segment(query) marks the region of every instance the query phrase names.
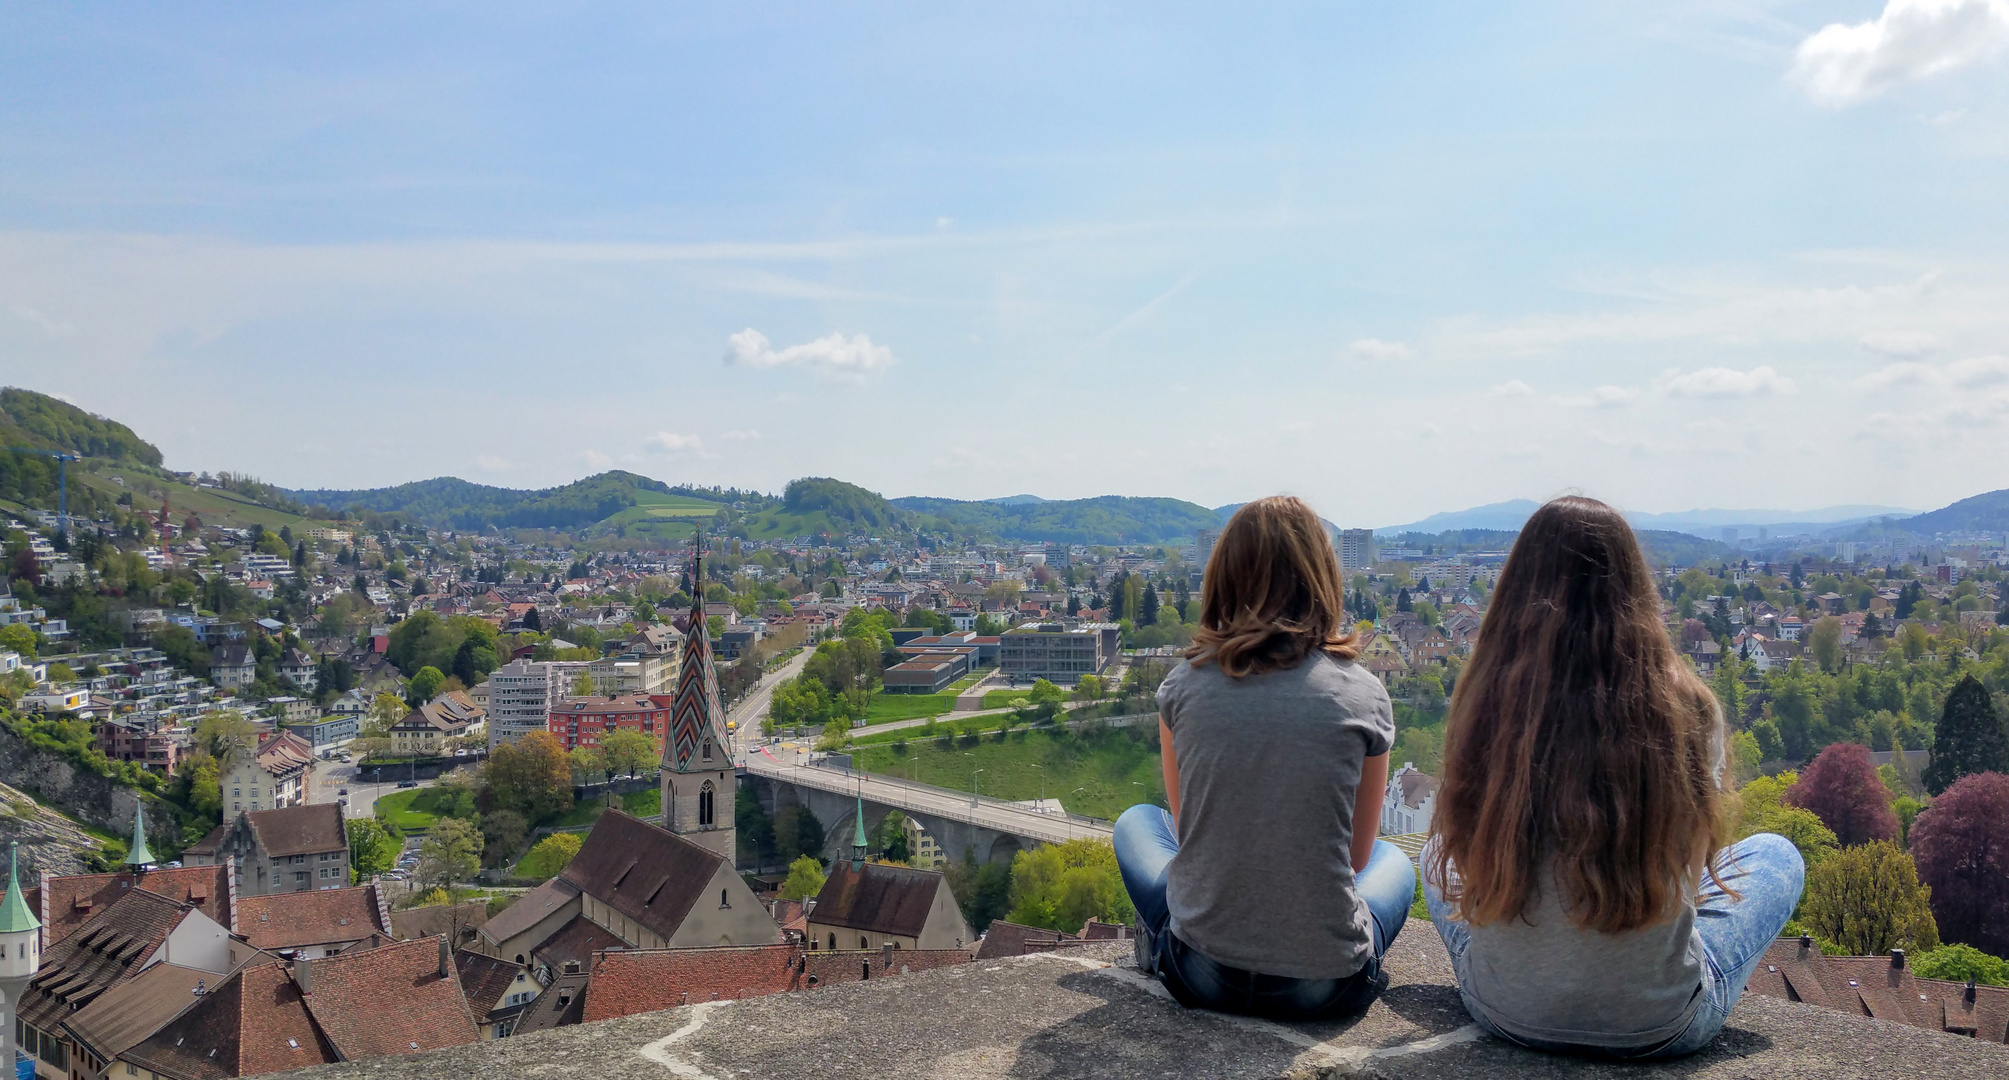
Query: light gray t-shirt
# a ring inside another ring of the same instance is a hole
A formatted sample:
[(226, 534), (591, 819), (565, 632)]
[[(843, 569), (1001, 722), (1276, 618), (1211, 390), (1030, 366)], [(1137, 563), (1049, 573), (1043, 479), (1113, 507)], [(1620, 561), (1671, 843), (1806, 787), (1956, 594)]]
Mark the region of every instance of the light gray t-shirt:
[(1169, 864), (1167, 892), (1171, 931), (1188, 945), (1221, 964), (1267, 974), (1308, 979), (1343, 978), (1359, 971), (1371, 954), (1371, 917), (1354, 890), (1351, 851), (1355, 794), (1365, 758), (1388, 752), (1395, 734), (1389, 697), (1378, 680), (1357, 664), (1315, 653), (1293, 668), (1232, 679), (1212, 664), (1182, 664), (1167, 677), (1157, 694), (1161, 714), (1172, 734), (1179, 779), (1178, 853)]
[[(1483, 1008), (1488, 1019), (1510, 1034), (1546, 1041), (1605, 1047), (1642, 1047), (1672, 1038), (1684, 1031), (1703, 1000), (1704, 948), (1696, 931), (1695, 881), (1685, 882), (1682, 906), (1664, 921), (1629, 931), (1610, 933), (1576, 927), (1570, 920), (1550, 870), (1542, 872), (1537, 895), (1517, 919), (1468, 928), (1471, 940), (1456, 972), (1461, 988)], [(1720, 715), (1712, 731), (1711, 749), (1718, 786), (1724, 773), (1724, 734)]]

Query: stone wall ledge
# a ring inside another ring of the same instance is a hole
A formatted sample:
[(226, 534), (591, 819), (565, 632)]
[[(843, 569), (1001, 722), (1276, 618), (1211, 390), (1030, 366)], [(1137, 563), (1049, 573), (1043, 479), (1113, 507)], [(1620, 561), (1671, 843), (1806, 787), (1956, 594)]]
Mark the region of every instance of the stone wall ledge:
[(1721, 1037), (1691, 1058), (1650, 1065), (1624, 1065), (1531, 1053), (1479, 1034), (1460, 1003), (1444, 950), (1427, 925), (1411, 925), (1388, 955), (1391, 987), (1366, 1015), (1348, 1023), (1285, 1025), (1183, 1009), (1131, 966), (1126, 945), (1112, 943), (767, 997), (707, 1003), (418, 1055), (339, 1064), (286, 1075), (317, 1080), (524, 1080), (531, 1078), (830, 1080), (988, 1080), (992, 1078), (1249, 1078), (1363, 1076), (1425, 1080), (1480, 1077), (1577, 1078), (1852, 1078), (1950, 1080), (2009, 1077), (2009, 1048), (1965, 1038), (1757, 995), (1746, 995)]

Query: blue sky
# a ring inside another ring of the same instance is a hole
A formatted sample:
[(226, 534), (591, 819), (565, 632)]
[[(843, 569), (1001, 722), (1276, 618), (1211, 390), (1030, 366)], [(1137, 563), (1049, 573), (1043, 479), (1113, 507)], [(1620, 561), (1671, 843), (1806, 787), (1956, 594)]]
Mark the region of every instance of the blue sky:
[(837, 475), (891, 495), (1172, 495), (1212, 505), (1288, 489), (1342, 523), (1381, 525), (1477, 503), (1582, 490), (1639, 511), (1873, 503), (1924, 508), (1999, 486), (2009, 408), (2009, 0), (1796, 3), (1204, 6), (743, 5), (730, 11), (488, 5), (69, 7), (0, 3), (0, 376), (131, 423), (182, 468), (241, 470), (287, 486), (364, 486), (444, 475), (535, 487), (618, 466), (669, 480), (777, 488), (796, 475)]

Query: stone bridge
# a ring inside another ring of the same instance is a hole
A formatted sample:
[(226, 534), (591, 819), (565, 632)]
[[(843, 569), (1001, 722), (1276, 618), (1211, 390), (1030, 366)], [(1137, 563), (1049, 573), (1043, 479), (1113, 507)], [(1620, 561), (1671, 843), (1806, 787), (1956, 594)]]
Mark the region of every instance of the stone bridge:
[(959, 861), (973, 850), (978, 861), (1010, 860), (1017, 852), (1040, 843), (1057, 843), (1084, 837), (1110, 839), (1110, 822), (1071, 814), (1040, 813), (1028, 807), (951, 790), (834, 766), (777, 762), (756, 753), (739, 771), (742, 783), (751, 786), (770, 815), (789, 805), (807, 807), (826, 828), (825, 856), (847, 856), (853, 839), (856, 801), (862, 796), (867, 829), (876, 831), (888, 813), (896, 809), (914, 820), (932, 836), (948, 858)]

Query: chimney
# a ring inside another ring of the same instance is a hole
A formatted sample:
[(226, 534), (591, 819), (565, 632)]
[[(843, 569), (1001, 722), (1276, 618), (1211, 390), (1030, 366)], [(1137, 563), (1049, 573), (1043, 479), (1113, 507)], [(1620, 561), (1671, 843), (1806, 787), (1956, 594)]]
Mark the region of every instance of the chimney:
[(1813, 940), (1810, 935), (1801, 935), (1799, 942), (1799, 952), (1797, 958), (1802, 960), (1806, 959), (1813, 948)]
[(292, 971), (294, 980), (298, 987), (300, 993), (305, 996), (311, 993), (310, 970), (310, 963), (308, 958), (301, 956), (294, 959)]
[(1971, 1005), (1976, 1002), (1977, 994), (1977, 985), (1975, 979), (1970, 978), (1965, 984), (1963, 991), (1963, 1001)]
[(1905, 951), (1901, 948), (1895, 948), (1890, 951), (1890, 965), (1893, 970), (1900, 970), (1904, 968), (1905, 964)]
[(892, 943), (888, 942), (882, 944), (882, 965), (885, 969), (890, 970), (892, 962), (894, 947)]
[(446, 936), (442, 935), (439, 939), (439, 965), (438, 969), (439, 977), (443, 979), (450, 977), (453, 971), (452, 945)]

